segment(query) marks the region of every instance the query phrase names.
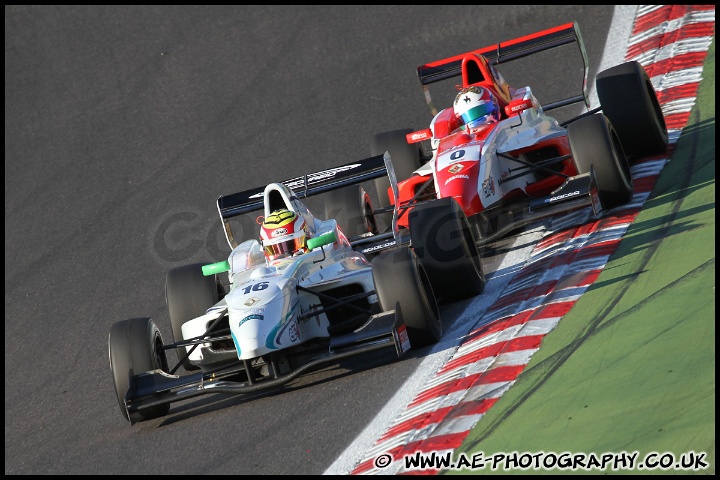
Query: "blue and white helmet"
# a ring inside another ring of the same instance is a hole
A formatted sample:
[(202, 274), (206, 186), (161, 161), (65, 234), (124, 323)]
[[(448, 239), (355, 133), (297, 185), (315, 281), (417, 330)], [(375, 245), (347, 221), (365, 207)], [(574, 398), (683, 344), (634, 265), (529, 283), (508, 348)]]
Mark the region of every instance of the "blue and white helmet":
[(457, 95), (454, 102), (454, 113), (469, 130), (478, 126), (499, 121), (500, 119), (500, 111), (497, 99), (493, 93), (487, 89), (479, 86), (471, 86), (462, 89)]

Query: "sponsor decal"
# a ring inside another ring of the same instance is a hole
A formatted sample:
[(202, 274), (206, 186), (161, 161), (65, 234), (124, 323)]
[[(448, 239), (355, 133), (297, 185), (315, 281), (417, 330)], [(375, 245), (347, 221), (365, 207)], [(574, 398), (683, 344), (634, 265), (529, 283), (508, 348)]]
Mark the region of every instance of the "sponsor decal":
[(275, 338), (275, 343), (278, 345), (282, 345), (281, 338), (285, 333), (286, 331), (290, 342), (296, 342), (299, 338), (299, 328), (296, 320), (297, 319), (293, 318), (281, 328)]
[(283, 228), (278, 228), (272, 231), (271, 236), (274, 237), (286, 235), (288, 232), (287, 228), (281, 227)]
[(485, 180), (483, 181), (482, 186), (483, 194), (484, 192), (485, 197), (489, 197), (495, 194), (495, 191), (494, 180), (492, 176), (490, 176)]
[(448, 168), (448, 173), (453, 174), (457, 173), (463, 169), (464, 167), (464, 165), (460, 164), (455, 164)]
[(519, 100), (515, 100), (507, 106), (505, 108), (506, 113), (509, 115), (517, 113), (533, 107), (532, 100), (528, 99), (523, 100), (517, 99)]
[(570, 197), (580, 195), (580, 191), (576, 191), (564, 194), (558, 195), (554, 197), (552, 197), (545, 202), (550, 203)]
[(468, 179), (469, 181), (469, 176), (467, 175), (453, 175), (453, 176), (446, 180), (444, 184), (445, 185), (446, 185), (452, 181), (458, 179)]
[(250, 298), (244, 302), (244, 305), (249, 306), (251, 306), (261, 301), (261, 299), (257, 297), (252, 297)]
[(299, 339), (299, 328), (296, 322), (294, 322), (290, 327), (289, 332), (290, 341), (295, 342)]
[(252, 314), (245, 317), (241, 320), (240, 321), (238, 325), (238, 328), (247, 321), (255, 319), (256, 320), (264, 320), (264, 315), (256, 314)]
[[(338, 167), (323, 171), (314, 173), (307, 176), (307, 184), (309, 185), (324, 180), (324, 179), (334, 177), (336, 174), (357, 168), (361, 166), (359, 163), (345, 166)], [(291, 189), (298, 187), (301, 187), (305, 185), (305, 177), (301, 177), (290, 181), (284, 184)]]
[(393, 246), (397, 243), (394, 241), (392, 241), (387, 243), (367, 248), (362, 250), (362, 253), (367, 253), (382, 249)]
[[(300, 177), (283, 182), (288, 188), (293, 189), (306, 186), (306, 178), (307, 178), (307, 185), (310, 185), (334, 176), (339, 173), (355, 169), (361, 166), (360, 164), (353, 164), (317, 172), (311, 174), (306, 177)], [(263, 197), (263, 192), (250, 196), (249, 198)]]
[(424, 139), (429, 137), (428, 133), (425, 131), (421, 132), (415, 132), (412, 134), (411, 135), (411, 139), (413, 140), (417, 140)]
[(278, 331), (274, 338), (274, 345), (281, 346), (282, 344), (281, 339), (286, 330), (288, 333), (288, 337), (291, 342), (296, 342), (299, 338), (299, 329), (295, 315), (299, 303), (298, 299), (285, 316), (285, 320), (280, 322), (283, 326)]
[(405, 324), (398, 326), (397, 333), (397, 338), (400, 348), (403, 353), (408, 351), (411, 347), (411, 345)]

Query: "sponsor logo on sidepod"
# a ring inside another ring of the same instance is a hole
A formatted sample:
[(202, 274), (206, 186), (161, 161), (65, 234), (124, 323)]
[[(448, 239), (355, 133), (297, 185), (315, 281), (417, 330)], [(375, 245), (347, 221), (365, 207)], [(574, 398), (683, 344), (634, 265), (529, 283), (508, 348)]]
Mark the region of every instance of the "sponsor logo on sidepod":
[(486, 197), (489, 197), (495, 194), (494, 181), (493, 177), (489, 176), (486, 180), (484, 180), (482, 184), (482, 188), (483, 192)]
[(282, 345), (282, 337), (285, 333), (287, 331), (288, 338), (291, 343), (296, 342), (299, 338), (299, 327), (295, 318), (291, 318), (291, 320), (284, 325), (277, 334), (275, 338), (275, 345)]

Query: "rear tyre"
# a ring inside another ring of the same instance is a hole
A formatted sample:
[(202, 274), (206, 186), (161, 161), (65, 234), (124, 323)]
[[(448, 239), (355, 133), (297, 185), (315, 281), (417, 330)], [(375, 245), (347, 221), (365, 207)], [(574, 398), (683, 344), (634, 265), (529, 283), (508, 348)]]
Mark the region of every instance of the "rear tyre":
[(373, 277), (377, 294), (383, 310), (394, 310), (398, 301), (406, 325), (410, 342), (413, 347), (421, 347), (437, 343), (442, 336), (442, 325), (439, 309), (433, 293), (430, 281), (425, 270), (412, 250), (408, 248), (400, 248), (382, 253), (372, 260)]
[(594, 166), (601, 204), (605, 210), (628, 202), (632, 198), (633, 192), (629, 166), (620, 140), (616, 131), (613, 126), (603, 114), (595, 114), (578, 120), (568, 125), (568, 138), (571, 150), (578, 173), (582, 174), (589, 172)]
[[(415, 145), (407, 144), (406, 135), (412, 132), (412, 129), (402, 129), (378, 133), (374, 135), (371, 142), (371, 156), (384, 154), (387, 150), (390, 154), (392, 163), (398, 183), (411, 177), (414, 170), (418, 169), (421, 165), (420, 154), (420, 149)], [(388, 178), (382, 177), (374, 181), (377, 193), (380, 208), (388, 207), (391, 203), (387, 193), (390, 183)]]
[(409, 214), (411, 245), (425, 268), (432, 281), (433, 290), (443, 304), (475, 296), (483, 292), (485, 285), (485, 279), (482, 267), (481, 255), (465, 213), (454, 198), (448, 197), (415, 206)]
[(324, 219), (335, 219), (338, 225), (348, 238), (354, 238), (364, 234), (370, 233), (377, 234), (378, 230), (372, 210), (372, 204), (369, 196), (362, 187), (356, 185), (352, 185), (336, 190), (332, 190), (326, 194), (324, 205), (325, 215)]
[[(202, 272), (202, 267), (206, 263), (197, 263), (179, 267), (169, 270), (166, 276), (166, 301), (171, 324), (171, 329), (174, 343), (184, 340), (181, 327), (184, 323), (205, 313), (208, 309), (219, 301), (218, 281), (216, 275), (204, 276)], [(185, 359), (182, 364), (186, 371), (199, 370), (199, 367), (193, 365), (189, 360)], [(187, 346), (176, 349), (178, 361), (181, 361), (187, 352)]]
[(666, 123), (654, 88), (644, 68), (636, 60), (615, 66), (600, 73), (597, 77), (596, 82), (598, 97), (603, 111), (617, 131), (626, 155), (642, 157), (664, 152), (668, 144), (668, 135)]
[[(154, 322), (148, 317), (130, 319), (115, 323), (112, 327), (108, 339), (108, 343), (110, 366), (113, 377), (116, 394), (121, 411), (125, 419), (130, 421), (127, 409), (125, 405), (125, 396), (131, 385), (131, 376), (158, 369), (168, 372), (168, 364), (160, 332)], [(138, 415), (142, 421), (167, 415), (170, 405), (166, 404), (139, 411)]]

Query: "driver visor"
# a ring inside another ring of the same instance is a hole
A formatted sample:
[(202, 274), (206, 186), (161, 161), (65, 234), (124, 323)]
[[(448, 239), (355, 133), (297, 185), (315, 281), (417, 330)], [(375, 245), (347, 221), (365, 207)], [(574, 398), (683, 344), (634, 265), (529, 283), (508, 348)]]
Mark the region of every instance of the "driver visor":
[(266, 255), (272, 259), (279, 258), (292, 255), (299, 250), (304, 250), (306, 237), (305, 235), (301, 235), (301, 236), (288, 240), (269, 245), (264, 245), (263, 248)]
[(484, 102), (483, 104), (475, 106), (464, 113), (460, 116), (465, 124), (469, 123), (477, 119), (485, 116), (491, 114), (494, 110), (494, 104), (491, 102)]

